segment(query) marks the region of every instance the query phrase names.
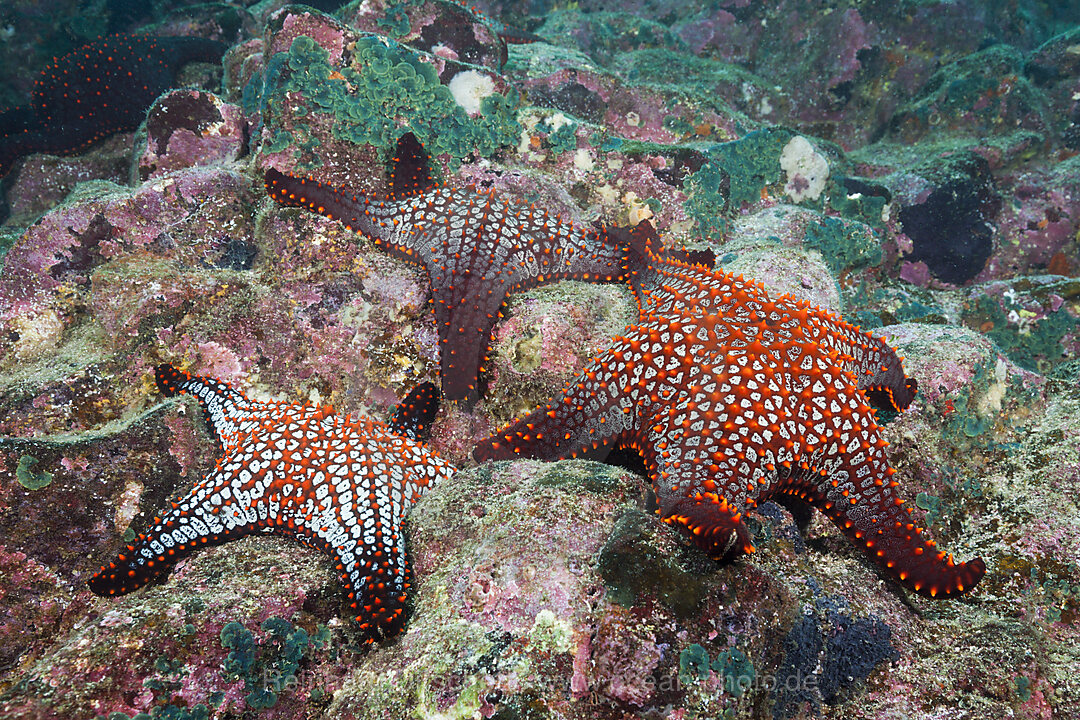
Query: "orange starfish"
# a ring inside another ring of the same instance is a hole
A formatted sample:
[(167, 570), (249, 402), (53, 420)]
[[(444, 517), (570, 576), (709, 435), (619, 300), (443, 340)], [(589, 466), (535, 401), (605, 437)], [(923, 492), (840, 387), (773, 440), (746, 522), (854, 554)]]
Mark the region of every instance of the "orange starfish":
[(478, 460), (526, 456), (551, 459), (572, 457), (620, 444), (636, 449), (644, 458), (665, 522), (687, 529), (695, 543), (715, 557), (754, 551), (742, 515), (769, 497), (797, 498), (822, 510), (887, 573), (918, 593), (934, 597), (968, 592), (982, 577), (986, 568), (981, 558), (957, 565), (916, 527), (897, 489), (870, 403), (904, 409), (915, 395), (916, 381), (905, 377), (898, 357), (886, 344), (835, 316), (786, 295), (772, 300), (759, 285), (651, 251), (646, 244), (631, 284), (638, 300), (639, 321), (615, 339), (558, 398), (514, 422), (480, 444), (473, 453)]

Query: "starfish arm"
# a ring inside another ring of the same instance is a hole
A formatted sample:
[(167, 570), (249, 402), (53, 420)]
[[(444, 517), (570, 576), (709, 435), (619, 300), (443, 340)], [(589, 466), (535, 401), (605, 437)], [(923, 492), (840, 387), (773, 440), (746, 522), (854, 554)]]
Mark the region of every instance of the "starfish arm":
[(722, 479), (716, 472), (716, 465), (700, 459), (687, 461), (680, 450), (677, 456), (680, 462), (671, 462), (671, 453), (652, 474), (654, 491), (660, 506), (657, 512), (667, 524), (683, 528), (697, 546), (716, 559), (724, 559), (754, 551), (749, 532), (742, 519), (742, 509), (728, 501), (729, 490), (736, 485), (732, 478)]
[(858, 547), (863, 548), (882, 569), (906, 587), (928, 597), (959, 595), (971, 589), (985, 574), (985, 564), (980, 557), (959, 565), (948, 555), (937, 548), (914, 523), (911, 510), (897, 492), (898, 483), (890, 479), (895, 471), (889, 464), (883, 448), (887, 446), (873, 421), (870, 408), (853, 396), (847, 401), (859, 406), (852, 414), (843, 413), (835, 429), (815, 451), (796, 465), (787, 465), (775, 492), (796, 497), (822, 510)]
[(396, 524), (396, 531), (381, 548), (366, 547), (362, 556), (351, 562), (343, 562), (339, 556), (336, 566), (342, 573), (341, 577), (357, 623), (367, 642), (372, 642), (393, 636), (403, 628), (406, 616), (406, 604), (412, 581), (411, 562), (405, 545), (400, 520)]
[[(298, 541), (328, 556), (338, 574), (355, 619), (366, 643), (382, 639), (397, 633), (404, 625), (406, 595), (411, 582), (411, 570), (401, 528), (403, 511), (408, 506), (402, 503), (398, 489), (402, 473), (398, 467), (393, 479), (366, 493), (364, 486), (357, 486), (354, 491), (367, 497), (386, 496), (382, 501), (371, 502), (358, 519), (350, 512), (326, 503), (308, 501), (299, 506), (293, 506), (284, 521), (265, 525), (264, 531)], [(397, 497), (398, 501), (388, 500), (390, 495)]]
[(219, 470), (194, 487), (189, 494), (173, 502), (169, 511), (155, 520), (153, 526), (96, 573), (89, 582), (90, 589), (97, 595), (122, 595), (135, 590), (168, 571), (179, 561), (199, 548), (221, 544), (247, 535), (258, 530), (258, 517), (254, 508), (246, 505), (247, 496), (231, 491), (227, 478), (231, 475)]
[(481, 393), (480, 382), (488, 356), (492, 330), (509, 293), (562, 279), (605, 282), (620, 278), (625, 252), (623, 246), (610, 239), (604, 230), (582, 229), (534, 209), (506, 204), (491, 193), (481, 194), (467, 190), (442, 187), (401, 202), (391, 230), (383, 235), (380, 245), (390, 253), (409, 260), (422, 262), (428, 271), (440, 340), (440, 373), (446, 398), (474, 403)]
[(623, 278), (641, 303), (643, 295), (657, 288), (667, 273), (659, 267), (666, 263), (685, 269), (689, 266), (698, 266), (705, 270), (713, 270), (715, 263), (715, 253), (711, 250), (688, 250), (664, 247), (661, 237), (650, 221), (643, 221), (631, 227), (615, 227), (607, 229), (612, 242), (623, 247), (626, 254), (623, 270)]
[(923, 529), (915, 526), (910, 510), (892, 487), (893, 483), (886, 481), (882, 487), (833, 499), (834, 493), (822, 493), (818, 485), (808, 487), (796, 481), (788, 492), (822, 510), (857, 546), (862, 547), (881, 568), (905, 587), (927, 597), (947, 597), (968, 592), (981, 580), (987, 570), (981, 557), (957, 564), (951, 555), (937, 549), (936, 544), (924, 536)]
[(908, 407), (917, 393), (916, 379), (905, 376), (901, 360), (895, 351), (882, 339), (862, 331), (857, 327), (825, 311), (813, 311), (808, 318), (806, 334), (825, 349), (837, 353), (839, 366), (853, 375), (859, 388), (875, 408), (890, 408), (900, 412)]
[(393, 167), (390, 177), (390, 194), (394, 197), (402, 197), (413, 193), (422, 192), (437, 184), (432, 178), (429, 155), (412, 132), (407, 132), (398, 139), (393, 160)]
[(201, 376), (193, 376), (170, 365), (164, 364), (155, 368), (155, 382), (160, 392), (170, 398), (179, 394), (190, 394), (198, 400), (208, 424), (215, 436), (220, 451), (229, 445), (240, 430), (240, 425), (250, 414), (256, 404), (250, 401), (244, 394), (225, 383), (212, 378)]
[(437, 283), (433, 281), (433, 301), (436, 325), (439, 331), (440, 373), (443, 394), (449, 401), (464, 401), (468, 406), (480, 398), (483, 388), (483, 379), (489, 357), (492, 332), (506, 297), (505, 289), (499, 288), (485, 293), (482, 288), (485, 284), (481, 278), (467, 274), (453, 285), (443, 284), (443, 277)]
[(330, 407), (248, 401), (242, 394), (210, 378), (193, 377), (170, 366), (159, 367), (156, 376), (160, 389), (169, 396), (188, 391), (198, 397), (225, 444), (214, 471), (154, 520), (151, 528), (104, 566), (89, 581), (90, 590), (101, 595), (122, 595), (167, 572), (176, 562), (200, 547), (218, 544), (257, 532), (278, 534), (320, 550), (334, 561), (361, 627), (369, 639), (385, 638), (401, 629), (404, 622), (404, 605), (411, 575), (401, 524), (406, 512), (428, 487), (453, 475), (455, 468), (408, 436), (430, 423), (435, 393), (431, 384), (421, 386), (403, 402), (394, 426), (398, 432), (368, 418), (336, 415)]
[(352, 476), (357, 478), (352, 492), (367, 501), (355, 517), (351, 511), (326, 506), (320, 514), (306, 513), (313, 518), (306, 524), (313, 528), (321, 547), (334, 558), (357, 622), (367, 641), (379, 640), (396, 634), (404, 625), (406, 600), (411, 583), (411, 567), (406, 549), (403, 522), (406, 513), (428, 488), (453, 474), (455, 468), (429, 453), (418, 443), (403, 438), (392, 441), (394, 463), (385, 463), (377, 450), (365, 458), (352, 460)]
[(335, 188), (312, 179), (283, 173), (272, 167), (266, 170), (264, 182), (267, 194), (280, 204), (302, 208), (339, 222), (348, 229), (357, 232), (377, 241), (386, 234), (385, 226), (393, 213), (393, 205), (388, 208), (387, 202), (363, 193), (351, 193), (344, 188)]
[(631, 347), (635, 340), (631, 337), (616, 337), (611, 348), (591, 360), (582, 374), (565, 388), (561, 396), (510, 424), (478, 444), (472, 454), (478, 461), (529, 457), (552, 460), (583, 456), (594, 456), (618, 441), (633, 436), (637, 422), (635, 394), (621, 379), (634, 376), (637, 365), (632, 359)]
[(390, 431), (416, 441), (424, 440), (430, 433), (431, 425), (438, 411), (439, 405), (438, 391), (432, 382), (424, 382), (416, 386), (395, 408), (388, 424)]

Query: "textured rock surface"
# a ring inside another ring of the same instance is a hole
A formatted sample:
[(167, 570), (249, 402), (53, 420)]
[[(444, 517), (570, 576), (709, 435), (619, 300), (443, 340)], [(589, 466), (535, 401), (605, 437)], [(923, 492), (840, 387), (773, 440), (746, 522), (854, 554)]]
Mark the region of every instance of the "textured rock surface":
[[(808, 718), (1069, 717), (1080, 704), (1080, 508), (1080, 186), (1077, 84), (1080, 7), (1066, 3), (1053, 15), (1000, 2), (856, 3), (828, 11), (801, 0), (771, 4), (725, 0), (709, 8), (658, 0), (584, 4), (532, 17), (533, 4), (489, 2), (484, 11), (545, 41), (510, 45), (511, 30), (446, 3), (363, 2), (336, 17), (275, 3), (163, 21), (172, 29), (230, 41), (220, 89), (172, 91), (157, 101), (142, 132), (112, 138), (75, 158), (30, 157), (4, 182), (10, 214), (0, 236), (0, 717), (35, 718), (150, 714), (153, 718), (252, 717)], [(584, 223), (653, 221), (670, 243), (711, 249), (722, 266), (836, 311), (891, 340), (921, 392), (907, 413), (881, 421), (902, 490), (929, 531), (960, 559), (983, 555), (989, 573), (969, 597), (931, 603), (888, 584), (829, 522), (769, 503), (747, 517), (758, 552), (726, 565), (714, 564), (656, 518), (647, 484), (629, 470), (590, 462), (473, 464), (471, 446), (501, 423), (553, 395), (633, 314), (631, 294), (617, 286), (563, 283), (512, 296), (497, 327), (487, 395), (474, 409), (443, 408), (431, 444), (465, 469), (419, 502), (407, 524), (416, 570), (413, 618), (401, 638), (362, 653), (333, 569), (317, 554), (280, 539), (250, 538), (189, 557), (166, 581), (113, 601), (92, 596), (84, 583), (125, 538), (145, 529), (158, 509), (214, 466), (214, 447), (194, 404), (163, 400), (153, 390), (152, 367), (166, 361), (243, 385), (253, 396), (319, 401), (380, 417), (416, 382), (438, 379), (438, 343), (423, 270), (391, 258), (335, 222), (269, 202), (260, 179), (267, 162), (353, 188), (382, 189), (395, 140), (408, 129), (427, 144), (442, 180), (498, 193)], [(0, 64), (30, 43), (18, 26)]]

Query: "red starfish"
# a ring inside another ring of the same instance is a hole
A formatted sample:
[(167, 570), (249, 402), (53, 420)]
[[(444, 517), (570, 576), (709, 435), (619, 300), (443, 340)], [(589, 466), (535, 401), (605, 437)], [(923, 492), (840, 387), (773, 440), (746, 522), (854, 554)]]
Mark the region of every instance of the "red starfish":
[(209, 378), (191, 376), (165, 364), (156, 371), (157, 387), (168, 396), (189, 392), (198, 399), (224, 453), (212, 473), (180, 499), (142, 535), (88, 582), (92, 591), (100, 595), (120, 595), (139, 588), (200, 547), (219, 544), (254, 533), (271, 533), (289, 536), (330, 556), (340, 574), (360, 627), (369, 641), (396, 633), (404, 625), (404, 604), (411, 574), (400, 523), (408, 509), (431, 485), (452, 475), (455, 469), (409, 435), (430, 423), (435, 411), (436, 391), (430, 383), (419, 386), (400, 406), (390, 427), (370, 419), (336, 415), (329, 407), (253, 401), (225, 384)]
[(967, 592), (982, 578), (986, 567), (980, 558), (959, 565), (923, 536), (898, 494), (875, 417), (866, 399), (887, 401), (902, 410), (915, 395), (915, 380), (905, 378), (899, 359), (887, 345), (835, 316), (785, 295), (773, 301), (755, 284), (666, 256), (657, 256), (645, 249), (642, 270), (631, 281), (639, 303), (639, 319), (550, 404), (538, 408), (481, 443), (473, 453), (477, 460), (513, 458), (518, 455), (552, 459), (572, 457), (621, 442), (643, 454), (665, 521), (686, 528), (696, 543), (715, 557), (752, 549), (742, 515), (769, 497), (795, 497), (821, 509), (889, 574), (918, 593), (933, 596)]
[(332, 188), (312, 180), (288, 176), (270, 168), (266, 173), (267, 193), (279, 202), (308, 209), (338, 221), (401, 258), (424, 265), (429, 276), (440, 342), (440, 373), (444, 397), (473, 403), (480, 395), (479, 378), (484, 369), (493, 328), (508, 293), (561, 279), (611, 282), (623, 276), (626, 254), (624, 245), (608, 237), (606, 230), (583, 229), (530, 207), (510, 204), (492, 194), (431, 184), (426, 154), (411, 133), (399, 140), (392, 189), (385, 198)]
[(166, 89), (172, 86), (178, 73), (185, 64), (196, 61), (218, 63), (227, 47), (223, 43), (195, 37), (164, 37), (118, 34), (90, 42), (59, 58), (43, 70), (35, 84), (31, 104), (0, 113), (0, 176), (4, 176), (19, 157), (36, 152), (70, 154), (78, 152), (113, 133), (134, 129), (145, 119), (147, 108)]

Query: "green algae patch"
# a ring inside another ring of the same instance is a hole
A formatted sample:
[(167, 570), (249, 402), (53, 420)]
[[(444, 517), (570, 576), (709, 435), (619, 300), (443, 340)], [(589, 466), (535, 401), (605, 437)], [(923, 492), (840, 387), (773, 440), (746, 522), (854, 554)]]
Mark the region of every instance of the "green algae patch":
[(646, 602), (645, 598), (652, 597), (669, 608), (679, 617), (689, 617), (698, 609), (710, 585), (709, 578), (715, 566), (701, 551), (682, 543), (680, 539), (666, 532), (647, 513), (635, 508), (628, 508), (616, 519), (609, 536), (598, 556), (598, 569), (612, 600), (628, 608)]
[(53, 475), (45, 470), (35, 470), (39, 464), (39, 460), (29, 455), (22, 455), (18, 463), (16, 470), (16, 478), (20, 485), (29, 490), (39, 490), (49, 485), (53, 479)]
[(537, 485), (543, 487), (560, 488), (570, 490), (578, 488), (599, 496), (606, 496), (626, 486), (627, 480), (623, 472), (616, 468), (599, 463), (583, 460), (566, 460), (555, 464), (551, 464), (534, 480)]
[(878, 195), (859, 192), (849, 192), (843, 183), (844, 178), (830, 178), (827, 194), (829, 207), (835, 210), (843, 217), (858, 220), (880, 230), (884, 225), (883, 214), (888, 201), (884, 194)]
[(573, 628), (567, 621), (559, 618), (550, 609), (543, 609), (538, 614), (534, 625), (529, 634), (530, 642), (545, 652), (564, 654), (569, 653), (574, 649), (573, 636)]
[[(405, 131), (412, 131), (431, 155), (447, 155), (455, 162), (473, 154), (486, 157), (517, 143), (522, 129), (515, 116), (520, 98), (515, 89), (489, 94), (481, 100), (479, 114), (474, 118), (456, 102), (449, 88), (441, 83), (435, 65), (424, 60), (419, 53), (385, 37), (362, 36), (355, 42), (352, 66), (338, 69), (330, 64), (328, 52), (307, 36), (296, 37), (288, 51), (275, 54), (268, 62), (264, 78), (261, 101), (268, 124), (274, 123), (265, 151), (274, 152), (295, 146), (298, 159), (306, 152), (318, 157), (319, 145), (314, 120), (317, 115), (329, 116), (333, 138), (388, 151)], [(246, 105), (253, 103), (254, 90), (245, 89)]]
[(834, 217), (823, 216), (819, 221), (807, 227), (803, 242), (804, 246), (820, 251), (831, 272), (836, 276), (859, 269), (881, 265), (883, 256), (877, 232), (862, 223), (842, 220)]
[(705, 151), (707, 161), (688, 181), (688, 198), (686, 202), (686, 213), (695, 220), (706, 239), (718, 241), (723, 239), (729, 228), (730, 218), (745, 204), (751, 204), (761, 199), (762, 190), (781, 181), (785, 175), (779, 161), (784, 148), (795, 135), (794, 131), (781, 127), (772, 127), (749, 133), (738, 140), (713, 146)]
[(1039, 372), (1046, 372), (1069, 358), (1061, 341), (1068, 335), (1080, 332), (1080, 320), (1074, 317), (1063, 307), (1042, 314), (1029, 308), (1022, 302), (1025, 298), (1017, 293), (1006, 292), (1001, 301), (989, 295), (983, 294), (966, 303), (964, 308), (963, 319), (965, 325), (978, 329), (995, 342), (1012, 361), (1027, 369)]
[[(562, 39), (585, 33), (589, 38), (589, 51), (601, 64), (608, 65), (625, 53), (628, 47), (684, 51), (670, 54), (676, 57), (685, 57), (686, 43), (663, 22), (625, 12), (600, 10), (593, 12), (584, 12), (577, 2), (565, 9), (555, 9), (546, 14), (544, 24), (537, 30), (538, 34), (556, 43)], [(712, 61), (712, 65), (723, 65), (716, 61)]]
[(1000, 42), (977, 52), (968, 54), (944, 66), (931, 76), (917, 97), (897, 110), (890, 129), (895, 136), (909, 140), (918, 139), (931, 131), (960, 131), (966, 134), (1009, 134), (1022, 122), (1025, 129), (1051, 126), (1049, 109), (1042, 93), (1028, 77), (1026, 56), (1020, 49)]

